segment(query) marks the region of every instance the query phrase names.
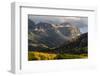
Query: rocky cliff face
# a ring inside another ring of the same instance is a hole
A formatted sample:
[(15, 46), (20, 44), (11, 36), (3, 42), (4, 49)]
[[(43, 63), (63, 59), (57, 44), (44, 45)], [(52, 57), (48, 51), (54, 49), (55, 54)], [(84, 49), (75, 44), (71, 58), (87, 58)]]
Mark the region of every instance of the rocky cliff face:
[(68, 23), (56, 24), (58, 25), (47, 23), (41, 22), (37, 24), (34, 24), (34, 22), (30, 20), (28, 20), (28, 42), (29, 50), (38, 50), (46, 48), (55, 48), (59, 47), (65, 43), (68, 43), (66, 42), (71, 41), (75, 39), (80, 35), (80, 31), (77, 27), (72, 24)]

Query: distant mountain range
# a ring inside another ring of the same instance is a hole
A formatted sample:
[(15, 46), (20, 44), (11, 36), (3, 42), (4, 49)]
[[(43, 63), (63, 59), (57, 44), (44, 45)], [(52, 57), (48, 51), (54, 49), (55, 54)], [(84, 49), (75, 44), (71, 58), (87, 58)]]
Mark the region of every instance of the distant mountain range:
[(66, 22), (59, 24), (53, 24), (42, 22), (38, 22), (40, 23), (35, 24), (35, 22), (29, 19), (28, 20), (28, 46), (30, 51), (38, 50), (49, 49), (47, 48), (53, 49), (58, 48), (65, 44), (65, 43), (68, 44), (70, 42), (74, 41), (79, 38), (79, 37), (81, 34), (81, 33), (78, 27), (73, 25), (73, 24)]

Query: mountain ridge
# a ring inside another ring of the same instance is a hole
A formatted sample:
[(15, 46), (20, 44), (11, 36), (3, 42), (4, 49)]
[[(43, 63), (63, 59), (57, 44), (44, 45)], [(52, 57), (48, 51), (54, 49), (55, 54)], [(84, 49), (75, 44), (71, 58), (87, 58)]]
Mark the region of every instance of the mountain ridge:
[[(39, 50), (45, 48), (56, 48), (62, 45), (66, 42), (67, 44), (67, 42), (72, 40), (73, 39), (77, 39), (77, 38), (80, 34), (80, 30), (78, 29), (79, 28), (69, 23), (58, 24), (58, 25), (47, 23), (41, 22), (37, 24), (36, 24), (32, 21), (30, 20), (28, 23), (28, 27), (29, 25), (28, 30), (28, 42), (29, 50), (33, 50), (31, 49), (35, 50)], [(33, 22), (33, 26), (32, 24)]]

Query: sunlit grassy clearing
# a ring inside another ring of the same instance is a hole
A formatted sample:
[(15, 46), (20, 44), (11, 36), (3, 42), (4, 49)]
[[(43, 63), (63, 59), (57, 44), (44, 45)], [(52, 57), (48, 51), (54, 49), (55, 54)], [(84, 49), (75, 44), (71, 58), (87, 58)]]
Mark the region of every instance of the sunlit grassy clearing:
[(63, 54), (52, 54), (40, 52), (28, 52), (28, 59), (29, 61), (36, 60), (49, 60), (62, 59), (74, 59), (87, 58), (88, 57), (87, 54), (65, 54), (67, 53)]
[(28, 60), (52, 60), (56, 58), (57, 54), (51, 54), (39, 52), (29, 52), (28, 55)]

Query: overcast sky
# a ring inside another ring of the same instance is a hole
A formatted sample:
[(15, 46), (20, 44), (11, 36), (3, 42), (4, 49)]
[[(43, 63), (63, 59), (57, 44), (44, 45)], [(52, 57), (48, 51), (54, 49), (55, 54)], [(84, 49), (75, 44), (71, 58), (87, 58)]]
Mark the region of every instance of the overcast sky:
[(29, 15), (28, 18), (33, 21), (36, 23), (34, 24), (40, 23), (38, 22), (43, 22), (55, 24), (60, 24), (66, 22), (68, 22), (78, 27), (82, 33), (88, 32), (88, 18), (86, 17), (71, 17), (65, 16), (67, 17), (55, 16), (44, 16), (40, 15), (42, 16), (38, 15)]

